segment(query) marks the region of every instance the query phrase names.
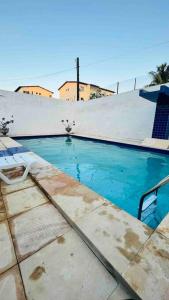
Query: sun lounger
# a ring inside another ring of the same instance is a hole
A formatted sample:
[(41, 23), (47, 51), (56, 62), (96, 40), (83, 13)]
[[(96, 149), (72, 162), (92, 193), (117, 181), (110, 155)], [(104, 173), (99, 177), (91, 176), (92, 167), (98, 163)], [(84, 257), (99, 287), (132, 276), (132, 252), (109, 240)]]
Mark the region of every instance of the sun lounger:
[[(2, 179), (5, 183), (10, 184), (18, 183), (26, 179), (27, 176), (32, 166), (36, 161), (36, 159), (32, 157), (32, 155), (31, 154), (27, 152), (28, 153), (22, 153), (6, 156), (0, 157), (0, 179)], [(9, 170), (13, 168), (17, 168), (18, 167), (24, 167), (25, 169), (23, 175), (13, 179), (8, 178), (2, 171), (5, 170)]]

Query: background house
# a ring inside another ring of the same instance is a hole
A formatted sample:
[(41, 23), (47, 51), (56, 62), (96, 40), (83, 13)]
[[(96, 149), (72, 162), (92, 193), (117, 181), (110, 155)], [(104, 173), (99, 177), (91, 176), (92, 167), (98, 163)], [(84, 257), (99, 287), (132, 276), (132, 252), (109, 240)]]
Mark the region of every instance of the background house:
[[(80, 96), (80, 100), (84, 100), (85, 101), (95, 98), (107, 96), (112, 96), (114, 93), (114, 91), (106, 89), (103, 88), (93, 84), (89, 84), (84, 82), (80, 82), (80, 90), (79, 92)], [(67, 81), (62, 85), (60, 86), (58, 90), (59, 92), (59, 98), (64, 100), (71, 101), (76, 101), (77, 99), (77, 82), (75, 81)]]
[(52, 97), (53, 93), (53, 92), (47, 89), (40, 86), (20, 86), (14, 91), (17, 92), (29, 94), (43, 96), (48, 97)]

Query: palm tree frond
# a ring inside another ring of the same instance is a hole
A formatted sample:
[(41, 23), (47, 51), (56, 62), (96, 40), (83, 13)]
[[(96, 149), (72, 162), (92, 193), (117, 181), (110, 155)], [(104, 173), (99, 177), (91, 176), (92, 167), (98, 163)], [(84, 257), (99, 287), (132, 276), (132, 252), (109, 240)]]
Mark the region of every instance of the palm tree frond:
[(166, 63), (164, 63), (156, 67), (157, 70), (155, 71), (150, 71), (149, 74), (151, 76), (152, 80), (149, 86), (160, 84), (166, 83), (169, 82), (169, 65)]

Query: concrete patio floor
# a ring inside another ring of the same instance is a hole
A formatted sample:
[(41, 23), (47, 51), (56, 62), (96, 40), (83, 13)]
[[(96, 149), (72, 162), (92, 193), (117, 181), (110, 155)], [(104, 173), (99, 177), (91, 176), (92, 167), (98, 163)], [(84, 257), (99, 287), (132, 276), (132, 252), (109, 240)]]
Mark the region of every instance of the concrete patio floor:
[[(21, 300), (25, 299), (44, 300), (50, 299), (71, 300), (81, 299), (86, 300), (90, 299), (111, 300), (138, 299), (169, 300), (169, 214), (154, 232), (147, 226), (75, 180), (55, 168), (36, 154), (31, 153), (37, 160), (36, 165), (31, 169), (31, 173), (24, 182), (10, 186), (0, 182), (0, 300)], [(0, 148), (17, 147), (21, 145), (9, 138), (0, 139)], [(15, 177), (23, 171), (20, 169), (8, 171), (8, 177)]]
[[(0, 300), (27, 299), (106, 299), (117, 289), (118, 282), (107, 270), (85, 243), (51, 203), (46, 203), (46, 196), (41, 193), (40, 189), (36, 186), (36, 191), (40, 192), (42, 201), (34, 206), (30, 205), (34, 199), (34, 193), (32, 193), (32, 187), (26, 187), (26, 181), (22, 184), (15, 185), (15, 192), (11, 192), (9, 187), (2, 184), (3, 193), (6, 192), (1, 199), (1, 204), (3, 204), (3, 199), (10, 196), (10, 201), (12, 207), (19, 202), (25, 204), (25, 195), (29, 195), (28, 207), (24, 210), (21, 205), (19, 210), (13, 215), (8, 215), (5, 206), (1, 205), (1, 210), (3, 209), (4, 216), (0, 223)], [(26, 179), (30, 182), (30, 178)], [(123, 291), (123, 287), (119, 290)], [(16, 192), (18, 186), (19, 190)]]

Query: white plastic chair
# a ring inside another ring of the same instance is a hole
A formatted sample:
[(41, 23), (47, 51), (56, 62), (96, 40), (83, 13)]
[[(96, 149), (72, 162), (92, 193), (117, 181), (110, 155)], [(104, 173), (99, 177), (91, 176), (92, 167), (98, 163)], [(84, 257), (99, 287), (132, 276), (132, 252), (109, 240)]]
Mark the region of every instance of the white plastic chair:
[[(30, 169), (35, 162), (37, 162), (38, 161), (34, 158), (32, 156), (30, 153), (22, 153), (18, 154), (14, 154), (13, 156), (10, 156), (0, 157), (0, 179), (2, 179), (5, 183), (9, 184), (13, 184), (18, 183), (25, 180), (30, 170)], [(20, 167), (22, 166), (26, 169), (25, 170), (22, 176), (17, 177), (19, 178), (12, 179), (8, 178), (2, 171), (3, 170), (9, 170), (13, 168)]]

